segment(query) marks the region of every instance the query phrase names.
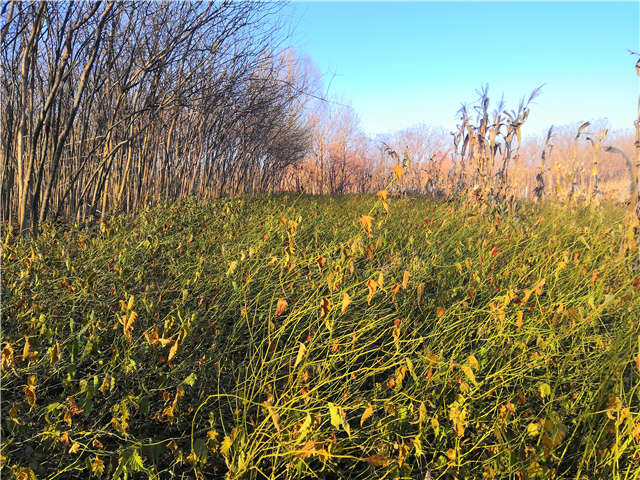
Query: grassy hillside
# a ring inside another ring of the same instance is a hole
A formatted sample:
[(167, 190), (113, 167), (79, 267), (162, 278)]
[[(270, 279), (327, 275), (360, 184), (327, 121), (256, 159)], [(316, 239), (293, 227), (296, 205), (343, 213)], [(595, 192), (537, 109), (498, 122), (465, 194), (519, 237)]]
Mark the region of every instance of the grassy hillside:
[(179, 204), (115, 218), (93, 231), (48, 226), (36, 240), (14, 237), (5, 228), (2, 251), (2, 476), (21, 478), (224, 478), (426, 478), (518, 478), (640, 479), (640, 277), (618, 253), (623, 236), (622, 211), (612, 205), (595, 209), (524, 205), (515, 213), (501, 213), (459, 203), (435, 203), (421, 199), (391, 200), (388, 213), (374, 197), (284, 197)]

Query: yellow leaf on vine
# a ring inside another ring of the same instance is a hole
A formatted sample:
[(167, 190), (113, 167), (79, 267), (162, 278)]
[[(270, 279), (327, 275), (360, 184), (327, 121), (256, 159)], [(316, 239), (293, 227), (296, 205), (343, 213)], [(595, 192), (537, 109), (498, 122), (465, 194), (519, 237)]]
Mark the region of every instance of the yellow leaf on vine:
[(369, 404), (363, 413), (360, 420), (360, 425), (362, 426), (366, 420), (370, 418), (373, 415), (374, 411), (373, 407)]
[(362, 215), (360, 218), (360, 223), (365, 232), (370, 235), (372, 230), (372, 222), (374, 219), (374, 217), (367, 215)]
[(351, 297), (345, 292), (344, 291), (342, 295), (341, 314), (344, 314), (351, 303)]
[(303, 358), (305, 354), (306, 350), (304, 343), (300, 342), (299, 347), (295, 362), (293, 367), (294, 369), (299, 365)]
[(372, 279), (369, 279), (366, 284), (368, 288), (369, 292), (367, 299), (368, 303), (369, 305), (378, 287), (378, 285), (376, 281)]

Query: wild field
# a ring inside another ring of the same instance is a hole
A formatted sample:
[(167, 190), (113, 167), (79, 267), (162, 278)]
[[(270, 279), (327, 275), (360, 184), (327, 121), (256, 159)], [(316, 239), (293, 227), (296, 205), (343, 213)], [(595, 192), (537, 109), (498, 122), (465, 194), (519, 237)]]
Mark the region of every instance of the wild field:
[(180, 202), (115, 217), (92, 228), (45, 226), (35, 240), (4, 229), (2, 249), (2, 475), (11, 478), (258, 478), (566, 479), (640, 479), (640, 275), (620, 250), (625, 234), (622, 207), (522, 203), (516, 208), (480, 207), (465, 199), (439, 203), (422, 197), (392, 199), (383, 192), (376, 196), (313, 197), (291, 195)]

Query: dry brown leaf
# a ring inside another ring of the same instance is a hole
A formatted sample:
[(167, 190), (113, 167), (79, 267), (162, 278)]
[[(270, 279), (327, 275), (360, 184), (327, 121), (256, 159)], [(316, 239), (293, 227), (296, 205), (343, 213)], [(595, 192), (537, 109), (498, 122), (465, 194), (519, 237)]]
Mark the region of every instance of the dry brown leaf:
[(329, 313), (332, 309), (332, 303), (325, 297), (323, 297), (321, 301), (322, 317), (323, 319), (326, 318)]
[(279, 298), (277, 302), (277, 306), (276, 310), (275, 315), (278, 316), (282, 315), (288, 306), (288, 302), (283, 298)]
[(2, 350), (1, 357), (1, 367), (2, 371), (6, 370), (12, 366), (14, 358), (14, 352), (10, 344), (7, 343)]

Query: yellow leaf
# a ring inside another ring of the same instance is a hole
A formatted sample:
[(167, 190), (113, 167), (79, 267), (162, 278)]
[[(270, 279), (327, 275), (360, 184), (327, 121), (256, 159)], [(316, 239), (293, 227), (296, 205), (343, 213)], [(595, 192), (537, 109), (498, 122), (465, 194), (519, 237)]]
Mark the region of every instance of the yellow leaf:
[(178, 345), (177, 341), (173, 341), (172, 339), (171, 344), (171, 345), (168, 356), (168, 360), (166, 361), (171, 361), (175, 356), (177, 352), (178, 346)]
[(416, 375), (413, 363), (410, 358), (406, 357), (405, 360), (408, 370), (415, 382), (416, 381), (417, 383), (418, 380), (417, 375)]
[(221, 441), (220, 452), (224, 457), (227, 457), (233, 443), (232, 439), (228, 436), (225, 436), (222, 442)]
[(298, 438), (297, 436), (296, 443), (297, 443), (303, 440), (306, 436), (310, 428), (312, 423), (312, 419), (309, 413), (308, 412), (302, 424), (298, 433)]
[(438, 417), (436, 414), (431, 420), (431, 424), (433, 429), (436, 436), (439, 434), (439, 422)]
[(426, 407), (424, 403), (425, 402), (421, 402), (419, 407), (418, 410), (419, 416), (418, 421), (421, 426), (426, 420), (427, 414), (427, 412)]
[(263, 404), (267, 410), (278, 433), (279, 434), (281, 430), (279, 423), (279, 415), (275, 410), (269, 401), (264, 401)]
[(449, 415), (450, 420), (452, 420), (455, 432), (458, 437), (464, 436), (465, 428), (468, 424), (467, 417), (467, 411), (465, 407), (459, 401), (455, 401), (450, 408)]
[(29, 337), (25, 336), (25, 343), (23, 349), (22, 357), (23, 361), (25, 361), (29, 358), (30, 354), (30, 344)]
[(523, 313), (522, 311), (518, 311), (517, 314), (517, 319), (516, 323), (518, 330), (521, 330), (522, 327), (524, 322), (523, 321)]
[(472, 370), (469, 366), (465, 365), (463, 365), (460, 367), (466, 376), (473, 384), (477, 384), (477, 382), (474, 374)]
[(360, 420), (360, 425), (362, 426), (366, 420), (372, 416), (374, 412), (374, 408), (370, 405), (369, 404), (363, 413)]
[(124, 316), (123, 323), (123, 332), (126, 339), (130, 342), (132, 342), (133, 324), (138, 314), (134, 311), (130, 311), (129, 314)]
[(134, 305), (134, 297), (132, 294), (129, 298), (127, 306), (127, 311), (131, 311)]
[(237, 266), (238, 262), (234, 260), (234, 261), (231, 262), (226, 273), (227, 276), (232, 275), (235, 270)]
[(99, 391), (104, 394), (110, 387), (111, 380), (111, 376), (108, 372), (99, 388)]
[(479, 368), (479, 364), (478, 361), (474, 355), (470, 355), (468, 359), (469, 366), (473, 369), (477, 370)]
[(279, 298), (277, 302), (277, 306), (276, 310), (275, 315), (278, 316), (282, 315), (286, 309), (288, 305), (288, 303), (285, 299), (281, 298)]
[(383, 289), (384, 287), (384, 276), (382, 272), (380, 272), (378, 278), (377, 283), (379, 288)]
[[(21, 468), (16, 471), (15, 470), (14, 478), (17, 480), (36, 480), (36, 476), (34, 471), (30, 468)], [(3, 466), (5, 462), (6, 464), (6, 457), (2, 456), (3, 460)]]
[(581, 235), (579, 238), (579, 239), (586, 247), (586, 248), (590, 250), (591, 248), (584, 236), (585, 235)]
[(444, 315), (445, 311), (445, 309), (444, 308), (439, 306), (439, 307), (436, 308), (436, 315), (439, 319), (440, 318)]
[(78, 443), (74, 442), (70, 448), (68, 452), (70, 454), (78, 453), (80, 446)]
[(96, 455), (96, 457), (95, 458), (91, 460), (90, 464), (91, 468), (93, 474), (99, 477), (103, 474), (105, 468), (104, 463), (102, 459)]
[(339, 414), (338, 407), (332, 403), (330, 402), (329, 401), (328, 406), (330, 415), (330, 419), (332, 426), (339, 429), (342, 424), (342, 420)]
[(68, 410), (64, 413), (63, 418), (63, 419), (67, 424), (70, 428), (72, 425), (72, 419), (71, 412)]
[(20, 424), (20, 422), (18, 418), (18, 409), (16, 405), (14, 405), (10, 408), (9, 413), (9, 415), (12, 421), (17, 424)]
[[(413, 443), (413, 445), (415, 449), (415, 453), (418, 457), (423, 455), (424, 453), (422, 446), (422, 444), (420, 438), (420, 434), (419, 434), (414, 438)], [(430, 477), (425, 476), (425, 480), (428, 480)]]
[(293, 367), (294, 369), (299, 365), (303, 358), (305, 354), (306, 350), (305, 344), (301, 342), (299, 346), (299, 347), (296, 359)]
[(368, 456), (367, 462), (371, 465), (375, 467), (382, 467), (386, 466), (391, 463), (391, 459), (387, 456), (382, 454), (376, 454), (369, 457)]
[(330, 413), (331, 424), (338, 430), (341, 426), (350, 438), (350, 427), (346, 419), (346, 414), (344, 409), (330, 402), (329, 401), (328, 406)]
[(406, 365), (403, 365), (396, 369), (395, 376), (395, 384), (399, 390), (402, 386), (406, 373), (408, 369)]
[(403, 274), (402, 287), (403, 290), (406, 290), (408, 284), (409, 276), (410, 278), (410, 274), (409, 272), (405, 270)]
[(397, 164), (393, 169), (393, 171), (397, 179), (400, 180), (402, 177), (404, 173), (404, 169), (401, 165)]
[(372, 279), (369, 279), (366, 284), (368, 288), (369, 292), (367, 299), (368, 300), (368, 304), (370, 304), (373, 297), (378, 287), (378, 285), (376, 281)]
[(344, 293), (343, 291), (342, 298), (341, 314), (344, 314), (351, 303), (351, 298), (345, 291)]
[(54, 367), (60, 357), (60, 345), (58, 341), (56, 341), (56, 344), (49, 349), (50, 359), (50, 363), (52, 367)]
[(456, 457), (456, 453), (455, 450), (450, 448), (446, 451), (446, 455), (449, 459), (453, 461)]
[(371, 228), (374, 217), (367, 215), (362, 215), (360, 218), (360, 224), (367, 234), (371, 235), (372, 228)]
[(388, 193), (387, 190), (379, 190), (376, 195), (378, 199), (384, 202), (387, 200)]
[(540, 395), (543, 399), (547, 397), (551, 394), (551, 388), (549, 384), (543, 382), (539, 384), (539, 389)]
[(540, 424), (531, 422), (527, 427), (527, 432), (530, 437), (534, 437), (538, 435), (540, 431), (539, 425)]
[(435, 364), (439, 359), (439, 357), (433, 353), (428, 353), (427, 356), (427, 358), (431, 364)]
[(316, 443), (312, 440), (308, 440), (303, 446), (300, 452), (295, 456), (298, 458), (307, 458), (315, 455), (322, 456), (326, 458), (329, 456), (327, 451), (323, 449), (318, 449)]
[(7, 343), (2, 350), (1, 357), (1, 367), (2, 371), (6, 370), (12, 366), (14, 357), (14, 352), (10, 344)]
[(30, 384), (23, 387), (23, 392), (30, 407), (31, 408), (35, 407), (36, 399), (35, 386), (32, 384)]
[(332, 309), (332, 303), (325, 297), (323, 297), (321, 301), (322, 318), (324, 319), (329, 313)]

